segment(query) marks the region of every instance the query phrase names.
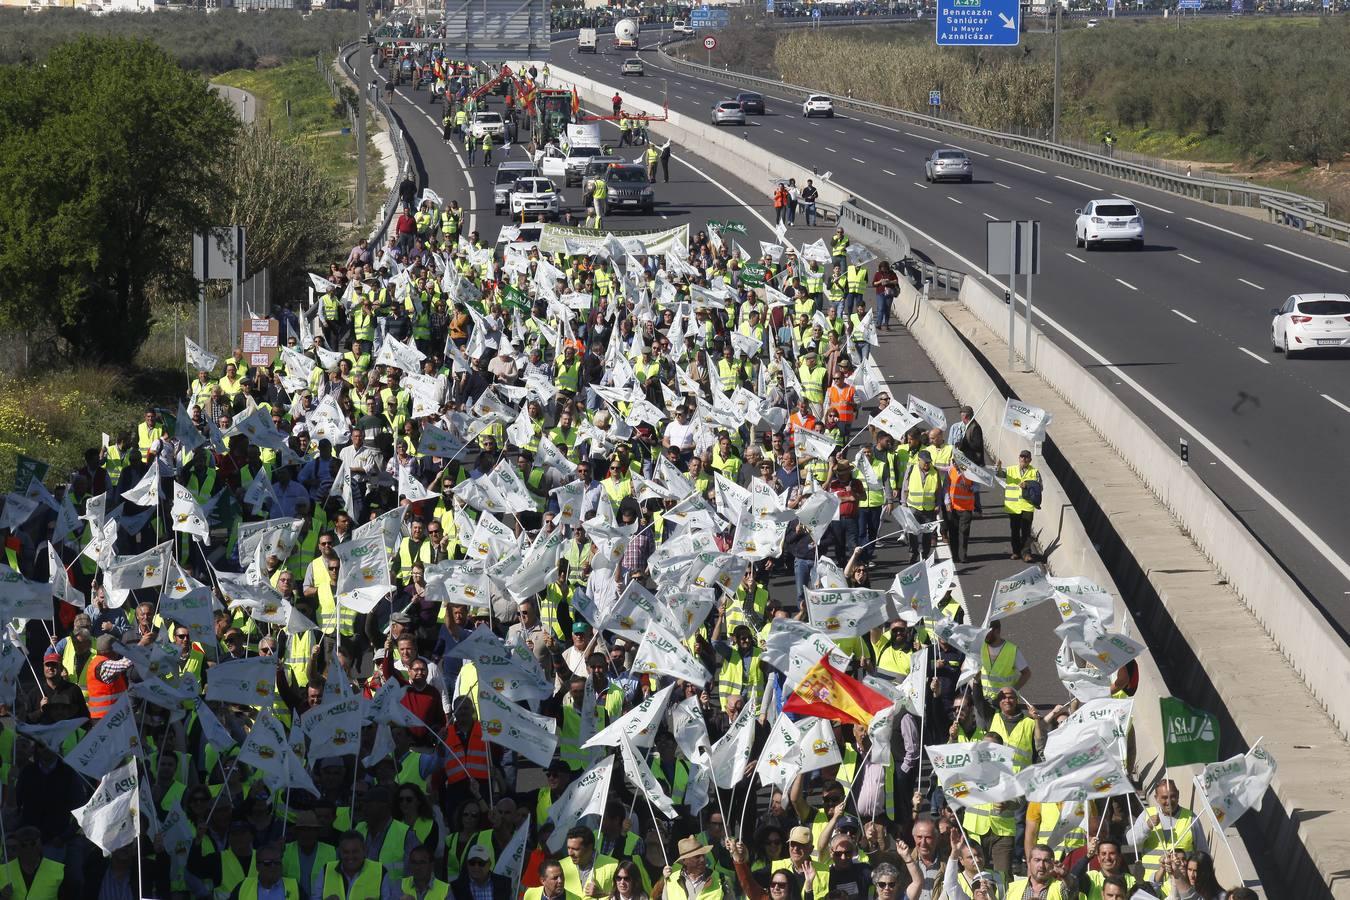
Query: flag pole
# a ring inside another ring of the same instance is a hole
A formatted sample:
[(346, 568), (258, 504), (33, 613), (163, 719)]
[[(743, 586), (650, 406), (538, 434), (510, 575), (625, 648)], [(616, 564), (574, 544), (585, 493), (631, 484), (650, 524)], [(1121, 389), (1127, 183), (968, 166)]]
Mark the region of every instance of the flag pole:
[(743, 833), (744, 820), (747, 808), (753, 803), (756, 803), (753, 785), (754, 781), (757, 776), (757, 772), (752, 772), (749, 780), (747, 784), (747, 792), (742, 807), (740, 819), (738, 825), (737, 831), (738, 839)]
[(1238, 865), (1237, 857), (1233, 850), (1222, 825), (1219, 821), (1211, 803), (1200, 782), (1200, 775), (1193, 776), (1193, 781), (1200, 795), (1204, 799), (1206, 808), (1214, 825), (1215, 831), (1224, 844), (1236, 869)]

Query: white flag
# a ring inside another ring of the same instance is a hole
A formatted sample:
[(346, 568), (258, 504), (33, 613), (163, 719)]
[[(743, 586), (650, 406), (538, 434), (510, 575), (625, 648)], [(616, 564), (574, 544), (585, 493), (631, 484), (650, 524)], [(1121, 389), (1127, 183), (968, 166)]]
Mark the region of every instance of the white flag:
[(872, 629), (885, 623), (888, 618), (885, 600), (886, 592), (877, 590), (861, 589), (814, 591), (809, 589), (805, 592), (809, 621), (832, 639), (864, 636)]
[[(136, 840), (139, 831), (140, 795), (140, 784), (137, 761), (134, 759), (126, 764), (108, 772), (103, 776), (88, 803), (72, 812), (84, 835), (107, 855)], [(154, 810), (146, 810), (150, 815), (154, 816)]]
[(1236, 756), (1224, 761), (1208, 764), (1197, 779), (1219, 825), (1225, 828), (1250, 809), (1260, 810), (1263, 798), (1272, 781), (1277, 768), (1274, 760), (1265, 749), (1257, 746), (1244, 755)]
[(219, 357), (210, 353), (189, 338), (185, 337), (185, 356), (188, 367), (194, 370), (212, 372), (219, 364)]
[(65, 758), (65, 762), (73, 769), (92, 778), (101, 778), (115, 768), (129, 755), (139, 755), (140, 740), (136, 725), (130, 696), (124, 692), (107, 712)]
[(1002, 427), (1034, 442), (1044, 441), (1046, 429), (1053, 419), (1052, 415), (1044, 410), (1011, 398), (1006, 398), (1002, 421)]
[(157, 506), (159, 499), (159, 491), (160, 475), (157, 466), (150, 466), (134, 487), (122, 493), (122, 500), (144, 507), (152, 507)]
[(1080, 576), (1056, 577), (1048, 575), (1047, 580), (1056, 593), (1056, 605), (1062, 620), (1067, 621), (1078, 613), (1096, 620), (1105, 632), (1115, 625), (1115, 600), (1106, 589)]
[(929, 746), (925, 748), (933, 767), (934, 773), (949, 800), (963, 807), (1012, 801), (1022, 796), (1023, 791), (1013, 772), (1014, 748), (985, 741), (968, 742)]
[(316, 759), (359, 754), (361, 739), (363, 700), (360, 696), (348, 695), (312, 708), (305, 713), (303, 720), (303, 730), (308, 740), (310, 759)]
[(986, 618), (986, 622), (1015, 614), (1055, 598), (1055, 592), (1044, 571), (1038, 566), (1031, 566), (1009, 578), (997, 580), (994, 586), (990, 605)]
[(655, 693), (648, 695), (641, 703), (615, 720), (583, 744), (584, 748), (618, 745), (623, 738), (629, 739), (636, 747), (649, 748), (654, 742), (658, 723), (664, 712), (674, 688), (674, 682)]
[(210, 530), (207, 515), (190, 490), (185, 485), (174, 483), (174, 497), (171, 512), (173, 531), (190, 534), (201, 539), (203, 544), (209, 544)]
[(206, 701), (230, 703), (246, 706), (270, 707), (277, 675), (277, 659), (270, 655), (221, 662), (209, 670), (205, 696)]
[(830, 491), (816, 491), (806, 498), (795, 512), (804, 528), (810, 532), (815, 543), (819, 544), (830, 523), (837, 518), (840, 506), (840, 498)]
[(945, 414), (940, 407), (923, 400), (910, 393), (907, 400), (907, 407), (909, 411), (934, 427), (946, 431), (947, 425)]
[(1028, 800), (1039, 802), (1082, 801), (1133, 792), (1133, 788), (1120, 762), (1106, 744), (1094, 735), (1087, 735), (1085, 739), (1066, 747), (1063, 752), (1019, 772), (1016, 777)]
[(780, 715), (775, 721), (769, 737), (762, 751), (754, 772), (762, 785), (781, 787), (785, 792), (802, 769), (800, 749), (802, 738), (800, 729), (784, 715)]
[(842, 763), (842, 756), (830, 722), (816, 717), (807, 717), (798, 722), (801, 732), (800, 755), (803, 772), (811, 772)]
[(1044, 752), (1046, 758), (1060, 755), (1068, 748), (1090, 735), (1107, 743), (1122, 763), (1126, 760), (1127, 743), (1133, 704), (1133, 698), (1118, 699), (1106, 697), (1088, 701), (1068, 716), (1061, 726), (1047, 734)]
[(1062, 641), (1056, 657), (1056, 668), (1059, 679), (1072, 696), (1083, 702), (1110, 696), (1113, 672), (1100, 670), (1093, 666), (1079, 666), (1067, 641)]
[(237, 743), (233, 736), (223, 725), (216, 716), (207, 703), (199, 698), (196, 702), (196, 709), (203, 736), (207, 742), (219, 750), (224, 750), (234, 747)]
[(284, 726), (277, 720), (268, 705), (261, 711), (237, 757), (238, 761), (254, 767), (263, 774), (265, 783), (274, 790), (289, 788), (304, 790), (318, 797), (319, 792), (292, 749)]
[(754, 703), (746, 702), (728, 730), (712, 747), (709, 753), (710, 765), (715, 785), (724, 789), (734, 788), (745, 776), (756, 733), (754, 725), (756, 712)]
[(49, 725), (32, 725), (16, 722), (16, 731), (33, 740), (41, 743), (54, 753), (58, 755), (62, 753), (62, 745), (66, 739), (89, 720), (84, 718), (62, 720)]
[(340, 605), (360, 613), (369, 613), (377, 603), (394, 589), (390, 576), (386, 544), (381, 535), (376, 534), (353, 539), (338, 545), (335, 549), (340, 561), (336, 601)]
[(385, 682), (366, 705), (364, 712), (364, 721), (379, 724), (390, 724), (408, 727), (424, 727), (424, 723), (407, 707), (402, 704), (402, 699), (406, 692), (406, 688), (396, 680), (391, 679)]
[(830, 459), (837, 447), (836, 441), (826, 435), (799, 427), (794, 427), (793, 432), (796, 449), (800, 456), (826, 461)]
[(531, 824), (531, 816), (527, 814), (506, 846), (498, 856), (493, 870), (494, 874), (510, 879), (513, 885), (519, 883), (522, 875), (529, 847), (528, 840)]
[(675, 819), (677, 814), (670, 799), (666, 794), (650, 769), (636, 753), (628, 736), (620, 734), (620, 746), (626, 779), (639, 793), (644, 795), (653, 808), (660, 811), (667, 819)]
[(702, 686), (711, 679), (706, 669), (680, 641), (676, 636), (663, 626), (654, 622), (649, 622), (634, 660), (633, 669), (634, 674), (664, 674)]
[(160, 596), (158, 613), (162, 618), (188, 629), (192, 641), (208, 647), (216, 644), (212, 595), (210, 588), (184, 572), (174, 558), (170, 557), (170, 564)]
[[(21, 573), (5, 565), (0, 565), (0, 621), (7, 621), (15, 619), (33, 619), (52, 620), (54, 616), (51, 587), (48, 583), (28, 580)], [(64, 567), (60, 571), (64, 578)]]
[(610, 785), (615, 756), (608, 755), (596, 765), (590, 768), (570, 784), (551, 806), (546, 819), (556, 825), (549, 840), (549, 848), (555, 853), (563, 847), (568, 830), (580, 822), (586, 816), (602, 814), (605, 806), (609, 801)]
[(479, 691), (480, 719), (484, 740), (513, 751), (543, 767), (548, 765), (557, 747), (556, 722), (552, 717), (533, 714), (494, 691), (485, 689), (480, 682)]

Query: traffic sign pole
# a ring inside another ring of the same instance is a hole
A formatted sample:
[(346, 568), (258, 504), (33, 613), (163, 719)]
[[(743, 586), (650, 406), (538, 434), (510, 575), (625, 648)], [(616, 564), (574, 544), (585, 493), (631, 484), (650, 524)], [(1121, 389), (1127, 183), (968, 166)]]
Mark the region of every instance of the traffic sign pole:
[(703, 39), (703, 45), (707, 53), (708, 67), (711, 68), (711, 53), (717, 46), (717, 41), (715, 37), (710, 34)]

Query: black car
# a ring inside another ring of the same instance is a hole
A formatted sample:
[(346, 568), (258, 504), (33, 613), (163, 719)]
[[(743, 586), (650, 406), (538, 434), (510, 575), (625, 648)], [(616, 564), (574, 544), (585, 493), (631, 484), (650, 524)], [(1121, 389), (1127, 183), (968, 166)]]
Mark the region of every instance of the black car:
[(651, 215), (653, 211), (654, 201), (653, 191), (648, 181), (646, 168), (642, 165), (626, 164), (609, 165), (603, 176), (607, 185), (607, 195), (603, 211), (605, 215), (618, 210), (629, 209)]
[(763, 96), (759, 93), (746, 91), (736, 94), (735, 99), (741, 106), (744, 113), (761, 115), (765, 114), (765, 105)]

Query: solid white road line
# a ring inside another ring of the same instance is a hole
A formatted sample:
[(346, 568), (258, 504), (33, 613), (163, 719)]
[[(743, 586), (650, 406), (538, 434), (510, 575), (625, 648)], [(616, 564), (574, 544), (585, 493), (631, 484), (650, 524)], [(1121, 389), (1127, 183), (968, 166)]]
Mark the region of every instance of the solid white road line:
[(1099, 187), (1059, 175), (1055, 175), (1054, 177), (1059, 180), (1092, 190), (1097, 191), (1102, 190)]
[(1246, 348), (1239, 346), (1239, 350), (1249, 356), (1266, 365), (1270, 365), (1271, 364), (1269, 360)]
[(1266, 242), (1264, 246), (1277, 251), (1332, 270), (1343, 274), (1347, 274), (1348, 270), (1286, 249)]
[(1326, 394), (1321, 394), (1322, 397), (1339, 408), (1348, 413), (1350, 413), (1350, 407), (1338, 400)]
[(1183, 313), (1176, 309), (1170, 310), (1176, 315), (1185, 320), (1193, 324), (1198, 324), (1197, 320)]
[(1082, 264), (1086, 264), (1088, 262), (1086, 260), (1079, 257), (1072, 253), (1066, 252), (1065, 253), (1066, 256)]
[(1115, 281), (1124, 286), (1132, 291), (1137, 291), (1138, 289), (1133, 285), (1119, 278), (1116, 278)]
[(998, 221), (997, 217), (992, 215), (988, 213), (982, 213), (982, 215), (988, 219), (994, 221)]
[(997, 160), (1008, 164), (1044, 175), (1049, 173), (1043, 170), (1000, 157)]
[(1245, 240), (1252, 241), (1251, 237), (1211, 223), (1188, 216), (1186, 220)]
[(1196, 264), (1201, 264), (1201, 261), (1183, 253), (1176, 254), (1181, 258), (1182, 258)]
[(1155, 210), (1168, 214), (1174, 214), (1171, 210), (1118, 194), (1114, 194), (1117, 198), (1128, 200), (1136, 205)]
[(1243, 278), (1237, 278), (1238, 281), (1258, 290), (1264, 291), (1266, 289), (1260, 285)]

